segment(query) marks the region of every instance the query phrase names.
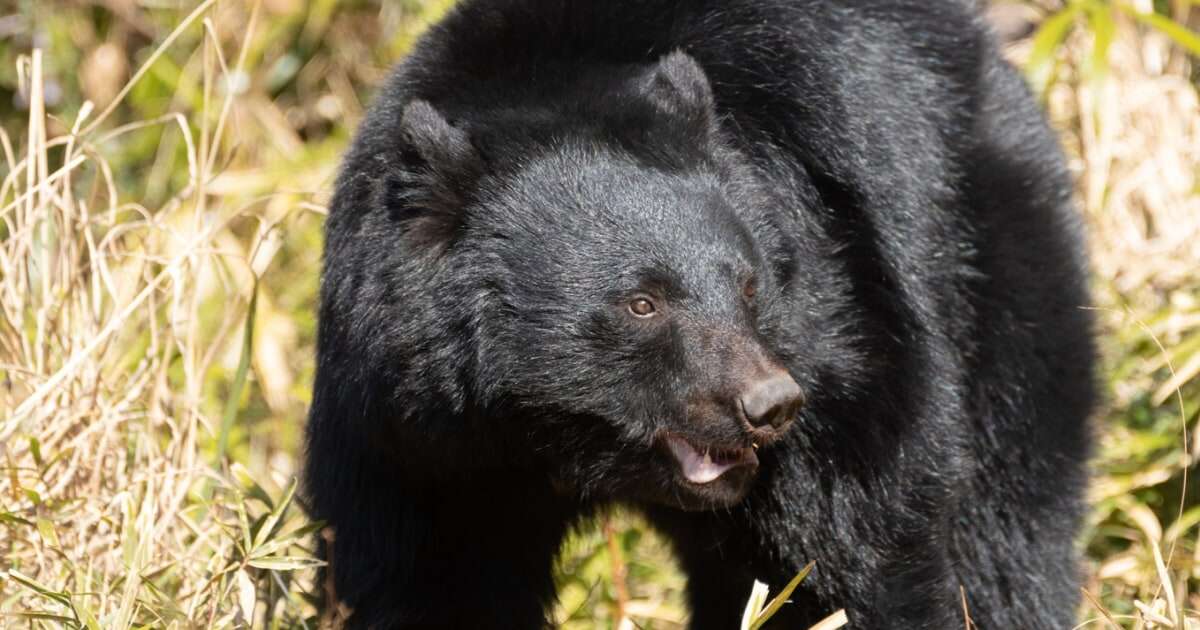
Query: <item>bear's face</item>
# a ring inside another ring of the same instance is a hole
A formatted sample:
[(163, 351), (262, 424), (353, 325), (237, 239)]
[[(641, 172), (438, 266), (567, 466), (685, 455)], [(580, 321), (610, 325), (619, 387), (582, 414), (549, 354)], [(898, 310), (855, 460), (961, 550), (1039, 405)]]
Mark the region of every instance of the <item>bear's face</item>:
[(759, 321), (779, 305), (782, 279), (756, 234), (735, 209), (729, 183), (712, 171), (667, 172), (601, 147), (566, 144), (535, 158), (504, 179), (491, 182), (469, 215), (462, 237), (483, 273), (492, 305), (483, 313), (481, 363), (487, 375), (480, 380), (533, 413), (528, 430), (535, 448), (550, 461), (563, 482), (579, 488), (605, 487), (607, 478), (622, 484), (606, 492), (693, 507), (724, 505), (742, 498), (758, 467), (756, 448), (770, 446), (788, 429), (802, 401), (802, 392), (762, 334)]
[(758, 448), (770, 448), (792, 426), (806, 394), (794, 373), (802, 334), (779, 335), (816, 307), (797, 303), (800, 285), (821, 274), (798, 275), (796, 226), (781, 226), (769, 188), (741, 156), (718, 141), (714, 111), (704, 74), (690, 57), (674, 53), (604, 98), (592, 120), (583, 105), (516, 115), (505, 111), (489, 121), (453, 124), (424, 100), (411, 103), (402, 116), (412, 167), (383, 190), (383, 203), (399, 216), (407, 245), (437, 253), (429, 262), (438, 268), (428, 290), (461, 294), (476, 309), (463, 325), (472, 332), (466, 389), (475, 409), (500, 410), (504, 435), (518, 434), (525, 450), (547, 466), (558, 487), (585, 495), (645, 500), (696, 510), (729, 505), (745, 496), (759, 469)]

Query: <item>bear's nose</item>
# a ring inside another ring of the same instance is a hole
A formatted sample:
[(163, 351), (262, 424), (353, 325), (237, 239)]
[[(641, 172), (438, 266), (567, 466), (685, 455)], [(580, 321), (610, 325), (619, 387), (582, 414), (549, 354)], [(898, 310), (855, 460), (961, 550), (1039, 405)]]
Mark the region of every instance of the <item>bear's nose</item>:
[(793, 418), (803, 401), (801, 389), (787, 372), (779, 370), (750, 383), (740, 397), (741, 406), (747, 420), (753, 427), (758, 428), (769, 425), (775, 428), (780, 428)]

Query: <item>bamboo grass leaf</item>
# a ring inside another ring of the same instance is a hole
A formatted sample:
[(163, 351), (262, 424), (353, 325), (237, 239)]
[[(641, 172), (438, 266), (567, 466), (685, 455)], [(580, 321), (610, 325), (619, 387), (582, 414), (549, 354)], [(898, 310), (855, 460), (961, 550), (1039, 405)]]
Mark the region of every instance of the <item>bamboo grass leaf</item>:
[(325, 563), (314, 558), (297, 556), (298, 557), (268, 557), (249, 560), (247, 564), (256, 568), (280, 571), (289, 571), (321, 566)]
[(815, 562), (810, 562), (791, 580), (786, 587), (772, 599), (755, 619), (750, 626), (750, 630), (757, 630), (787, 603), (790, 596), (799, 585), (811, 572), (815, 566)]
[(260, 546), (267, 542), (272, 534), (275, 533), (281, 523), (281, 519), (289, 506), (294, 496), (297, 486), (297, 481), (293, 478), (283, 496), (277, 503), (275, 507), (269, 514), (260, 527), (254, 540), (254, 547)]
[(1056, 53), (1083, 8), (1082, 4), (1074, 4), (1066, 7), (1044, 21), (1034, 35), (1032, 49), (1025, 68), (1027, 77), (1038, 92), (1044, 92), (1048, 85)]
[(1088, 62), (1087, 73), (1092, 82), (1102, 82), (1109, 72), (1108, 55), (1116, 33), (1116, 23), (1114, 19), (1115, 7), (1102, 3), (1092, 3), (1087, 6), (1088, 21), (1093, 35), (1093, 42), (1091, 54)]
[(253, 334), (258, 295), (258, 285), (256, 281), (251, 291), (251, 296), (246, 317), (241, 356), (237, 368), (233, 384), (227, 400), (223, 416), (216, 457), (218, 464), (223, 460), (227, 452), (229, 436), (240, 405), (242, 393), (245, 387), (253, 353)]
[(1194, 56), (1200, 57), (1200, 35), (1190, 29), (1184, 25), (1170, 18), (1157, 13), (1141, 12), (1126, 4), (1117, 4), (1119, 8), (1139, 21), (1157, 30), (1172, 40), (1178, 45)]

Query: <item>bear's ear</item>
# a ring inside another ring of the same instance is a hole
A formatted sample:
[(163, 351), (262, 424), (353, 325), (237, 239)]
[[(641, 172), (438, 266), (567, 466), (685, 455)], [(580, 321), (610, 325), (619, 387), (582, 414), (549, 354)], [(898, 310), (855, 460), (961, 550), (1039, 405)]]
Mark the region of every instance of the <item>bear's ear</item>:
[(392, 170), (382, 181), (382, 202), (392, 219), (401, 225), (406, 237), (416, 245), (441, 248), (449, 244), (461, 226), (464, 206), (483, 173), (483, 162), (466, 131), (454, 126), (436, 109), (425, 100), (414, 100), (406, 106), (402, 114), (400, 126), (402, 148), (400, 168)]
[(401, 118), (401, 128), (408, 145), (431, 170), (448, 174), (471, 170), (479, 161), (479, 157), (466, 132), (452, 125), (429, 102), (422, 100), (414, 100), (406, 106)]
[(654, 65), (643, 85), (643, 93), (661, 112), (681, 118), (706, 133), (712, 128), (716, 115), (711, 87), (705, 71), (691, 56), (681, 51), (675, 51), (665, 56)]

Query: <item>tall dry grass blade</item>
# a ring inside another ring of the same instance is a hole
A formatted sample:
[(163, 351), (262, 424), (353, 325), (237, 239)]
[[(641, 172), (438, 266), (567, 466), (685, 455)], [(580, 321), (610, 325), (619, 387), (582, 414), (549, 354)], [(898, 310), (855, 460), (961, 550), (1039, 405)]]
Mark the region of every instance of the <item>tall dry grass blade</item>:
[(81, 131), (79, 135), (88, 135), (99, 127), (119, 106), (138, 82), (148, 73), (150, 69), (162, 56), (166, 51), (191, 25), (194, 21), (202, 16), (214, 5), (216, 0), (203, 0), (162, 42), (122, 88), (112, 100), (110, 104), (86, 127)]
[[(1121, 630), (1121, 626), (1096, 598), (1090, 592), (1085, 589), (1079, 589), (1084, 597), (1102, 616), (1104, 620), (1116, 630)], [(1076, 628), (1081, 627), (1086, 624), (1081, 624)]]

